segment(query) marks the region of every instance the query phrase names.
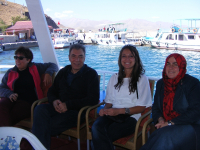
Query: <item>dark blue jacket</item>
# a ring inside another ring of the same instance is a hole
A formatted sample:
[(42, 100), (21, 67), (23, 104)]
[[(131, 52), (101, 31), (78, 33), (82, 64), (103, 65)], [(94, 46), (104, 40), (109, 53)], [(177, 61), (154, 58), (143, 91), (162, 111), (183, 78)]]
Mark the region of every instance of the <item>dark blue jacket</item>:
[(71, 70), (71, 65), (68, 65), (60, 70), (56, 76), (56, 77), (53, 84), (49, 89), (48, 94), (47, 93), (49, 103), (53, 104), (53, 101), (58, 99), (63, 102), (65, 102), (68, 110), (80, 110), (82, 107), (87, 106), (91, 106), (99, 103), (99, 81), (97, 72), (93, 69), (85, 65), (82, 71), (72, 80), (71, 85), (68, 85), (67, 81), (67, 77), (69, 72), (68, 70)]
[[(182, 80), (178, 83), (175, 94), (173, 104), (173, 108), (176, 112), (180, 114), (179, 116), (171, 120), (173, 122), (176, 124), (200, 124), (200, 84), (199, 80), (187, 74), (186, 74)], [(163, 79), (160, 79), (157, 83), (156, 88), (156, 92), (154, 98), (154, 103), (152, 109), (152, 115), (155, 125), (157, 122), (159, 117), (163, 117), (163, 108), (164, 88), (164, 84)]]

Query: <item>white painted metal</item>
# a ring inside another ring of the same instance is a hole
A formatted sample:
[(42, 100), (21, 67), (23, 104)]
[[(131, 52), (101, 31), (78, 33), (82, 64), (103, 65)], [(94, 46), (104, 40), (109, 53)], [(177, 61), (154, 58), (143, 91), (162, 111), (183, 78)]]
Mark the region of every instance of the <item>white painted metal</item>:
[(44, 64), (46, 62), (51, 62), (56, 63), (59, 67), (59, 62), (58, 62), (54, 47), (52, 41), (50, 34), (50, 33), (46, 20), (41, 2), (40, 0), (26, 0), (26, 2), (28, 9), (29, 13), (33, 26), (36, 36), (40, 50), (43, 60)]

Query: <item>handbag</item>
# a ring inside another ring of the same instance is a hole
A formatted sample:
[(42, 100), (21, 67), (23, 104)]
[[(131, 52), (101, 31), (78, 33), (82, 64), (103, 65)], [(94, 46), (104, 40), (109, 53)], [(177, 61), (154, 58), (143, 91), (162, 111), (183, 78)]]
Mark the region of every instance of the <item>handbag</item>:
[(107, 115), (106, 117), (114, 121), (115, 122), (120, 123), (125, 122), (125, 120), (129, 117), (131, 116), (128, 114), (118, 114), (120, 115), (112, 116)]

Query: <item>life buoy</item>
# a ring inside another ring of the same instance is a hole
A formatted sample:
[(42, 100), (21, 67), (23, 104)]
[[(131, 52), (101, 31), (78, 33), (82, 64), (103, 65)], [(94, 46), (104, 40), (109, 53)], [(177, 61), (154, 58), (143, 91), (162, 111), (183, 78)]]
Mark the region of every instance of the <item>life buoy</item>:
[(177, 31), (180, 33), (182, 33), (183, 30), (181, 28)]
[(173, 29), (172, 27), (172, 33), (176, 32), (175, 31), (174, 27)]
[(193, 29), (193, 32), (196, 33), (197, 33), (197, 29)]

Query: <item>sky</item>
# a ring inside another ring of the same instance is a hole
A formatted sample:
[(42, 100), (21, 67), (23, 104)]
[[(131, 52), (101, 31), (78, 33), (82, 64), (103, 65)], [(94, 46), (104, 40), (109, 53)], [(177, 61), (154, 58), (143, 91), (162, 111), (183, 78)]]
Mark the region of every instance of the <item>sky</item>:
[[(179, 19), (183, 19), (200, 18), (200, 0), (73, 0), (75, 1), (69, 0), (41, 0), (42, 5), (43, 7), (44, 13), (51, 17), (53, 19), (57, 18), (62, 24), (62, 19), (73, 18), (86, 19), (98, 21), (103, 20), (108, 20), (116, 22), (117, 21), (129, 19), (141, 19), (150, 21), (154, 22), (158, 21), (169, 22), (176, 22), (175, 20)], [(25, 0), (7, 0), (9, 1), (27, 6)]]

